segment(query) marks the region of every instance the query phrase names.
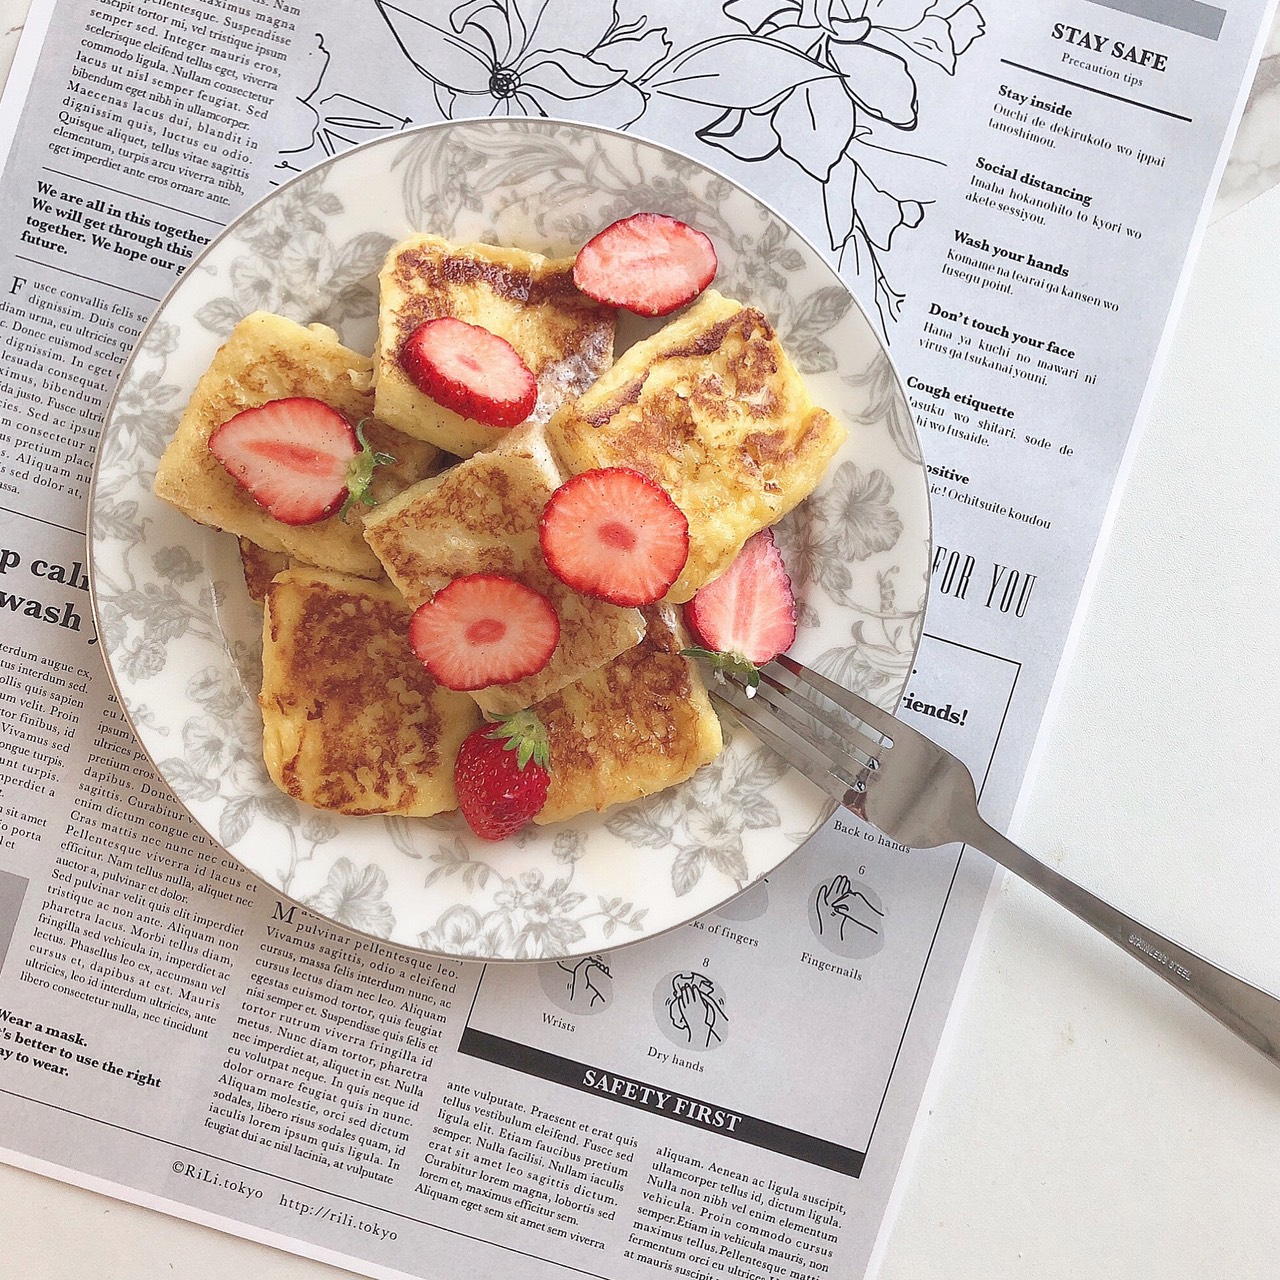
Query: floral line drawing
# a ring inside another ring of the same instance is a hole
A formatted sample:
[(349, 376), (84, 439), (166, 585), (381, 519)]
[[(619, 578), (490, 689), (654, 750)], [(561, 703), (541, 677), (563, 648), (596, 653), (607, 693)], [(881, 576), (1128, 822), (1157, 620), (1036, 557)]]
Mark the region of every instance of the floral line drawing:
[(777, 808), (766, 792), (788, 772), (788, 765), (772, 751), (763, 747), (741, 755), (727, 751), (697, 772), (682, 788), (657, 793), (611, 811), (604, 823), (608, 830), (634, 846), (675, 854), (671, 866), (671, 887), (678, 898), (689, 894), (709, 868), (728, 878), (738, 891), (747, 888), (749, 873), (744, 852), (744, 833), (776, 827), (781, 821)]
[(724, 1005), (724, 998), (713, 979), (698, 972), (681, 972), (671, 979), (671, 994), (665, 1002), (665, 1008), (673, 1029), (684, 1032), (687, 1041), (692, 1047), (709, 1048), (722, 1042), (723, 1036), (717, 1028), (718, 1023), (729, 1021)]
[(339, 328), (344, 321), (375, 315), (377, 309), (376, 274), (393, 242), (389, 235), (366, 231), (338, 244), (326, 234), (326, 220), (344, 212), (343, 202), (333, 193), (324, 189), (324, 170), (312, 170), (281, 189), (279, 195), (251, 211), (237, 223), (236, 237), (248, 250), (232, 262), (228, 275), (229, 293), (211, 299), (195, 312), (200, 325), (224, 338), (239, 321), (255, 311), (268, 311), (306, 324), (322, 313), (330, 325)]
[(604, 956), (593, 954), (572, 962), (558, 961), (555, 966), (569, 976), (564, 984), (568, 1002), (571, 1006), (579, 996), (579, 981), (586, 994), (588, 1008), (593, 1008), (598, 1004), (605, 1004), (607, 997), (596, 980), (600, 977), (607, 981), (612, 979), (612, 975)]
[[(215, 668), (208, 668), (189, 679), (185, 695), (202, 710), (200, 715), (188, 717), (181, 726), (182, 755), (158, 761), (158, 766), (179, 799), (193, 804), (221, 800), (217, 831), (219, 843), (232, 850), (259, 820), (271, 821), (285, 831), (285, 864), (276, 869), (278, 887), (290, 893), (299, 864), (313, 859), (318, 849), (337, 835), (337, 827), (329, 815), (317, 811), (304, 814), (297, 802), (276, 787), (267, 774), (261, 753), (261, 724), (252, 705), (246, 703), (239, 689), (226, 687)], [(245, 682), (255, 688), (257, 655), (241, 654)]]
[(898, 565), (877, 570), (878, 600), (875, 609), (855, 593), (852, 566), (896, 547), (903, 532), (903, 520), (893, 503), (894, 487), (889, 477), (880, 469), (865, 471), (851, 460), (840, 464), (830, 478), (825, 492), (785, 518), (774, 529), (793, 583), (800, 595), (798, 613), (801, 626), (818, 626), (821, 618), (812, 603), (803, 599), (805, 586), (817, 586), (836, 604), (856, 616), (850, 627), (849, 644), (824, 651), (813, 664), (824, 674), (876, 702), (905, 679), (919, 643), (928, 582), (922, 579), (917, 596), (905, 605), (899, 603)]
[(573, 105), (589, 98), (598, 122), (624, 130), (638, 119), (648, 103), (643, 81), (671, 48), (664, 28), (647, 29), (645, 20), (620, 24), (613, 4), (583, 4), (578, 0), (546, 0), (521, 6), (520, 0), (462, 0), (440, 24), (383, 0), (375, 3), (407, 59), (432, 83), (437, 107), (446, 120), (481, 115), (561, 116), (572, 112)]
[(587, 937), (586, 921), (602, 919), (602, 937), (609, 938), (619, 927), (641, 933), (648, 911), (620, 898), (598, 898), (598, 906), (583, 910), (588, 895), (571, 888), (583, 843), (580, 832), (567, 832), (556, 846), (555, 859), (569, 870), (549, 882), (539, 869), (506, 876), (487, 861), (475, 859), (460, 839), (439, 846), (429, 860), (436, 864), (426, 877), (423, 888), (428, 888), (442, 877), (458, 875), (469, 893), (481, 892), (493, 878), (500, 886), (487, 896), (493, 907), (482, 914), (469, 904), (457, 902), (443, 912), (434, 925), (419, 934), (419, 944), (427, 950), (478, 957), (500, 954), (519, 959), (553, 958), (568, 955), (570, 947)]
[(321, 97), (331, 57), (322, 33), (315, 33), (315, 46), (299, 55), (313, 66), (307, 91), (283, 102), (283, 116), (276, 127), (286, 142), (279, 148), (281, 181), (360, 142), (402, 130), (412, 123), (411, 119), (341, 92), (330, 92)]
[(893, 195), (886, 180), (872, 178), (885, 154), (901, 155), (928, 165), (942, 162), (906, 151), (881, 139), (914, 132), (919, 122), (919, 79), (930, 67), (954, 76), (958, 59), (984, 31), (983, 17), (972, 0), (727, 0), (722, 11), (739, 29), (704, 41), (669, 58), (650, 78), (653, 92), (714, 108), (720, 113), (695, 132), (700, 141), (746, 162), (762, 162), (779, 153), (820, 184), (830, 246), (859, 279), (867, 280), (885, 332), (898, 317), (905, 296), (891, 284), (884, 261), (899, 231), (921, 225), (927, 202)]
[(376, 937), (388, 938), (395, 925), (395, 914), (387, 901), (388, 881), (385, 872), (373, 862), (359, 869), (348, 857), (339, 857), (332, 865), (326, 883), (314, 894), (304, 899), (302, 905), (319, 915)]
[(958, 61), (986, 28), (975, 0), (726, 0), (720, 11), (730, 29), (683, 48), (673, 48), (668, 28), (619, 20), (615, 3), (580, 4), (573, 0), (464, 0), (439, 17), (412, 0), (373, 0), (403, 55), (431, 85), (436, 107), (444, 120), (483, 116), (578, 117), (625, 131), (641, 120), (654, 94), (711, 109), (713, 116), (692, 132), (698, 143), (750, 164), (781, 156), (819, 185), (829, 246), (841, 267), (868, 291), (886, 335), (898, 318), (906, 295), (891, 282), (886, 260), (900, 234), (922, 225), (930, 200), (899, 192), (906, 171), (945, 163), (903, 144), (920, 124), (920, 87), (926, 77), (956, 74)]
[[(157, 458), (174, 428), (180, 407), (181, 387), (166, 380), (169, 359), (179, 345), (178, 328), (162, 322), (153, 328), (139, 351), (136, 375), (121, 389), (114, 417), (119, 429), (105, 452), (90, 535), (97, 540), (110, 536), (122, 549), (122, 555), (112, 568), (98, 567), (95, 577), (103, 631), (102, 640), (130, 677), (141, 682), (153, 678), (164, 668), (172, 642), (188, 635), (213, 640), (221, 637), (216, 611), (218, 600), (215, 588), (204, 588), (192, 602), (184, 591), (203, 571), (186, 545), (150, 547), (150, 567), (134, 566), (134, 553), (148, 544), (148, 525), (136, 500), (124, 496), (132, 479), (127, 469), (111, 465), (115, 458), (138, 451)], [(154, 475), (154, 463), (147, 472), (148, 484)]]

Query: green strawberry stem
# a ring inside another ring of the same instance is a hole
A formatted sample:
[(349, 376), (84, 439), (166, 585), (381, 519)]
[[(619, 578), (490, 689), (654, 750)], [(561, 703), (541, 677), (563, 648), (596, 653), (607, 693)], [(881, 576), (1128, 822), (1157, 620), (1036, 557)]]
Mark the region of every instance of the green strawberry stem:
[(752, 696), (760, 681), (760, 672), (757, 666), (741, 654), (715, 651), (696, 646), (680, 650), (681, 656), (702, 660), (712, 667), (717, 679), (723, 680), (729, 675), (734, 675), (743, 680), (747, 687), (747, 695)]
[(373, 507), (377, 503), (368, 490), (377, 467), (394, 464), (396, 460), (394, 456), (374, 450), (365, 436), (365, 423), (368, 419), (362, 419), (355, 429), (362, 450), (348, 464), (347, 479), (348, 492), (338, 515), (345, 523), (352, 508), (357, 504)]
[(549, 769), (549, 742), (545, 727), (534, 712), (529, 708), (498, 718), (486, 736), (497, 741), (505, 739), (504, 749), (517, 751), (517, 768), (522, 769), (532, 760), (543, 769)]

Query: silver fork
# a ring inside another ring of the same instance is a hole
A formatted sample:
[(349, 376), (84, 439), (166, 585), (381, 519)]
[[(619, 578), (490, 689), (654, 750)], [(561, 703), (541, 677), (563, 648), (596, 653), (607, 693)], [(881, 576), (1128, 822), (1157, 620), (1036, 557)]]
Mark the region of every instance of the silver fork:
[(916, 849), (960, 842), (979, 850), (1074, 913), (1201, 1007), (1273, 1062), (1280, 1064), (1280, 1000), (1220, 968), (1102, 900), (1025, 852), (986, 822), (978, 812), (975, 784), (967, 768), (954, 756), (905, 723), (785, 655), (762, 667), (760, 685), (751, 693), (733, 676), (714, 681), (711, 688), (757, 736), (833, 799), (899, 843)]

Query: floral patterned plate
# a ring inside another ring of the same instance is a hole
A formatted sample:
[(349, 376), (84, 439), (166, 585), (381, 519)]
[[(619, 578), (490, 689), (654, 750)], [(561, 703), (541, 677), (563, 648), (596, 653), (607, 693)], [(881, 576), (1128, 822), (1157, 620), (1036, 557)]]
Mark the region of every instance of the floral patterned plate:
[(664, 210), (709, 232), (721, 258), (716, 288), (764, 310), (821, 401), (848, 425), (851, 437), (818, 491), (778, 529), (801, 608), (796, 655), (891, 708), (900, 695), (920, 639), (930, 534), (926, 478), (905, 395), (876, 332), (818, 252), (747, 191), (682, 155), (630, 136), (580, 125), (512, 119), (431, 125), (355, 148), (278, 188), (208, 246), (162, 303), (126, 367), (108, 415), (91, 500), (94, 604), (110, 672), (140, 740), (166, 781), (203, 830), (275, 890), (327, 919), (391, 942), (452, 956), (509, 960), (585, 954), (659, 933), (715, 908), (778, 866), (829, 816), (830, 804), (743, 729), (730, 730), (725, 754), (685, 784), (647, 799), (492, 845), (472, 838), (462, 819), (342, 818), (299, 805), (273, 787), (262, 764), (259, 714), (260, 614), (246, 597), (235, 538), (193, 524), (151, 495), (157, 460), (196, 381), (233, 324), (256, 308), (332, 325), (358, 350), (372, 348), (376, 272), (388, 247), (416, 229), (567, 255), (607, 222), (641, 209)]

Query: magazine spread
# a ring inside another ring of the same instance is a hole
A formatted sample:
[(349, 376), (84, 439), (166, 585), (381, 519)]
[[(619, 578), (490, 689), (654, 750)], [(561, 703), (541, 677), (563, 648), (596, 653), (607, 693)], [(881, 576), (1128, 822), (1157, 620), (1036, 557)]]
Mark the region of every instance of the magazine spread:
[[(0, 124), (10, 141), (0, 184), (0, 393), (0, 701), (0, 1142), (6, 1159), (380, 1276), (775, 1276), (862, 1275), (871, 1257), (993, 875), (987, 861), (958, 847), (912, 854), (843, 813), (761, 884), (677, 932), (586, 958), (486, 966), (380, 943), (369, 883), (336, 884), (325, 912), (281, 899), (198, 829), (148, 761), (112, 692), (90, 608), (86, 533), (97, 436), (120, 369), (169, 284), (231, 219), (284, 181), (355, 144), (429, 122), (495, 114), (548, 115), (624, 129), (689, 153), (758, 193), (830, 257), (886, 338), (914, 407), (932, 484), (934, 539), (927, 631), (915, 656), (886, 645), (883, 665), (843, 673), (855, 689), (906, 676), (902, 713), (971, 766), (990, 821), (1008, 822), (1124, 459), (1273, 7), (1260, 0), (1225, 9), (1195, 0), (1063, 0), (1052, 13), (1006, 0), (605, 5), (249, 0), (209, 7), (175, 0), (35, 0)], [(842, 543), (851, 562), (893, 535), (893, 493), (872, 475), (842, 495)], [(172, 427), (183, 406), (159, 359), (144, 396), (121, 411)], [(146, 635), (124, 658), (143, 667), (171, 636), (163, 599), (138, 595)], [(263, 279), (245, 270), (214, 327), (272, 303)], [(522, 920), (558, 911), (548, 886), (523, 886)], [(276, 250), (317, 271), (301, 222)], [(373, 262), (327, 264), (336, 291), (377, 270)], [(883, 583), (883, 623), (911, 586)], [(432, 854), (423, 876), (469, 873)], [(192, 566), (177, 555), (156, 572), (178, 581)]]

